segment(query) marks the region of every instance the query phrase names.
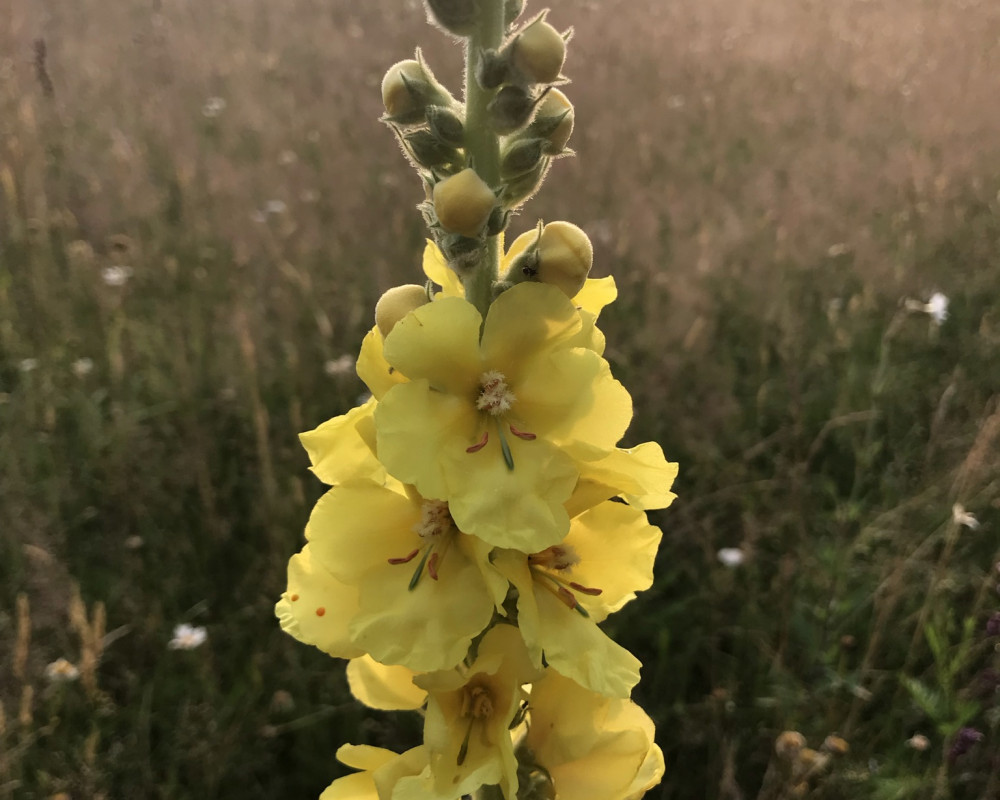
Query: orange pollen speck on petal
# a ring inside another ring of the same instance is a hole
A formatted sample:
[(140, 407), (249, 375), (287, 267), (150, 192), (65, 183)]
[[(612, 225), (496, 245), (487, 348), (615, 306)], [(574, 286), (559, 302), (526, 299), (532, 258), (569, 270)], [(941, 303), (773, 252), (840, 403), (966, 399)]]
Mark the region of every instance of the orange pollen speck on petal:
[(299, 595), (296, 593), (290, 596), (290, 601), (295, 602), (299, 599)]
[(320, 608), (317, 608), (315, 613), (319, 617), (325, 616), (326, 610), (324, 607), (319, 607)]

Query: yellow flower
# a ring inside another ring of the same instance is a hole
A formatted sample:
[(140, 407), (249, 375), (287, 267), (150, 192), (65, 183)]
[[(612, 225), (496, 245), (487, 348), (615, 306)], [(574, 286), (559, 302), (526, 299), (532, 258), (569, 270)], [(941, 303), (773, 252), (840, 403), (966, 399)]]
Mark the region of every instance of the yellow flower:
[(530, 555), (507, 549), (494, 555), (494, 564), (518, 591), (518, 624), (535, 665), (543, 662), (590, 690), (609, 696), (626, 698), (638, 680), (640, 663), (633, 655), (609, 638), (596, 624), (634, 598), (636, 592), (652, 586), (654, 557), (662, 534), (658, 528), (649, 524), (643, 512), (621, 503), (605, 501), (576, 515), (564, 541)]
[(642, 709), (629, 700), (608, 698), (586, 690), (574, 682), (551, 670), (531, 688), (528, 731), (519, 746), (532, 780), (550, 784), (550, 793), (543, 795), (558, 800), (632, 800), (640, 797), (662, 779), (664, 768), (663, 754), (654, 742), (654, 724)]
[[(373, 414), (376, 399), (371, 398), (364, 404), (353, 409), (346, 414), (332, 418), (313, 430), (300, 434), (300, 440), (308, 454), (312, 465), (311, 469), (321, 481), (329, 485), (336, 485), (355, 478), (369, 478), (380, 483), (384, 482), (387, 476), (385, 469), (378, 461), (373, 450), (374, 442), (374, 431)], [(370, 444), (367, 437), (370, 433), (371, 439)]]
[[(314, 644), (334, 656), (350, 658), (367, 651), (379, 662), (425, 671), (451, 668), (465, 657), (472, 640), (486, 628), (506, 593), (507, 581), (488, 563), (488, 545), (456, 529), (446, 503), (425, 500), (416, 494), (360, 480), (333, 488), (317, 502), (306, 529), (307, 547), (289, 563), (289, 586), (279, 605), (279, 614), (295, 622), (286, 628), (300, 640)], [(309, 561), (309, 581), (302, 580), (301, 564)], [(317, 617), (327, 625), (317, 630)]]
[(577, 445), (572, 448), (572, 454), (578, 463), (582, 464), (581, 479), (604, 485), (612, 489), (609, 495), (619, 494), (630, 504), (637, 508), (647, 510), (667, 508), (677, 496), (670, 490), (678, 472), (678, 465), (674, 462), (667, 462), (660, 446), (654, 442), (647, 442), (626, 450), (618, 448), (609, 452), (602, 452), (584, 445)]
[(515, 800), (517, 788), (517, 763), (514, 756), (510, 727), (526, 695), (521, 686), (539, 677), (540, 671), (532, 667), (518, 630), (511, 625), (499, 624), (488, 632), (480, 643), (475, 661), (467, 668), (418, 676), (414, 681), (429, 692), (423, 739), (428, 751), (434, 793), (424, 797), (450, 797), (452, 793), (471, 794), (484, 784), (500, 785), (507, 800)]
[(568, 453), (578, 444), (596, 453), (610, 453), (631, 419), (631, 401), (626, 390), (611, 375), (607, 362), (591, 350), (573, 345), (581, 326), (579, 315), (558, 288), (539, 284), (519, 284), (501, 295), (490, 308), (480, 341), (481, 316), (471, 304), (458, 298), (443, 298), (414, 311), (401, 321), (385, 341), (385, 359), (409, 380), (386, 391), (375, 411), (378, 456), (390, 473), (403, 482), (413, 484), (424, 497), (446, 500), (459, 528), (494, 545), (533, 552), (560, 541), (570, 524), (564, 506), (576, 483), (580, 469)]
[(373, 746), (348, 744), (340, 747), (336, 754), (337, 759), (346, 765), (363, 771), (335, 780), (321, 795), (319, 800), (379, 800), (392, 797), (399, 782), (424, 770), (427, 762), (426, 750), (422, 745), (400, 754)]
[(414, 710), (420, 708), (426, 700), (426, 692), (412, 683), (416, 673), (406, 667), (400, 666), (389, 666), (378, 663), (367, 654), (349, 661), (346, 671), (349, 686), (354, 697), (367, 706), (381, 710)]

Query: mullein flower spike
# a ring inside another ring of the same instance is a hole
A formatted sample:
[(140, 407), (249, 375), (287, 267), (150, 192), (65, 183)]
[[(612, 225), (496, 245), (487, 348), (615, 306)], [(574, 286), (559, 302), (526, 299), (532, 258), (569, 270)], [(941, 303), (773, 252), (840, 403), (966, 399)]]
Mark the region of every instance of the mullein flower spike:
[(346, 661), (349, 688), (359, 701), (377, 710), (424, 711), (424, 743), (401, 754), (375, 747), (343, 745), (336, 757), (358, 771), (329, 785), (321, 800), (493, 800), (636, 800), (661, 779), (665, 767), (649, 717), (629, 699), (642, 665), (598, 626), (649, 586), (661, 531), (647, 521), (646, 510), (669, 506), (676, 469), (656, 443), (619, 447), (633, 414), (630, 395), (612, 375), (597, 318), (617, 294), (613, 278), (590, 278), (594, 255), (587, 233), (568, 221), (541, 223), (504, 245), (512, 212), (537, 191), (555, 159), (568, 155), (574, 108), (560, 88), (570, 31), (560, 34), (543, 13), (517, 27), (524, 0), (424, 0), (430, 21), (465, 44), (465, 102), (459, 103), (433, 75), (420, 53), (389, 68), (381, 85), (385, 117), (426, 190), (418, 209), (430, 230), (422, 261), (426, 283), (392, 287), (377, 300), (374, 325), (362, 342), (355, 369), (372, 394), (364, 403), (300, 436), (316, 476), (330, 487), (312, 510), (302, 550), (292, 557), (276, 613), (287, 634)]

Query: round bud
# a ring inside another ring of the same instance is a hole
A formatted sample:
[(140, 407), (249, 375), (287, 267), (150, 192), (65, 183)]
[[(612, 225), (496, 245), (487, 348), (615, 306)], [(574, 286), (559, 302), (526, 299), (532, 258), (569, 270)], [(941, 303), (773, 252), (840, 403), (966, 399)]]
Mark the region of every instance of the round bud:
[(446, 231), (469, 237), (477, 237), (489, 219), (496, 202), (496, 195), (471, 167), (466, 169), (437, 183), (433, 190), (433, 206), (439, 223)]
[(425, 0), (430, 19), (445, 31), (454, 35), (462, 37), (468, 36), (474, 31), (479, 9), (476, 0)]
[(514, 64), (527, 79), (535, 83), (552, 83), (558, 79), (565, 60), (566, 52), (566, 44), (561, 34), (541, 17), (524, 29), (518, 36), (514, 46)]
[(421, 64), (417, 60), (408, 59), (394, 64), (384, 75), (381, 86), (383, 103), (389, 116), (396, 118), (404, 118), (417, 111), (422, 111), (423, 106), (417, 86), (427, 81)]
[(584, 231), (572, 223), (557, 221), (545, 225), (537, 244), (537, 255), (536, 280), (556, 286), (570, 298), (574, 297), (584, 286), (593, 264), (593, 250), (591, 242)]
[(422, 286), (410, 284), (394, 287), (386, 291), (377, 302), (375, 310), (375, 317), (376, 325), (383, 337), (387, 337), (396, 324), (410, 312), (429, 302), (426, 289)]
[(573, 131), (575, 118), (573, 106), (563, 92), (555, 88), (551, 88), (546, 94), (538, 106), (534, 120), (531, 126), (532, 132), (548, 141), (545, 154), (556, 155), (563, 151)]
[(519, 177), (534, 170), (543, 157), (546, 140), (539, 138), (529, 138), (512, 142), (502, 151), (500, 170), (502, 179), (506, 181)]
[(535, 106), (535, 99), (526, 91), (520, 87), (512, 85), (503, 87), (489, 103), (488, 110), (491, 125), (496, 133), (503, 134), (509, 134), (524, 126), (530, 118)]

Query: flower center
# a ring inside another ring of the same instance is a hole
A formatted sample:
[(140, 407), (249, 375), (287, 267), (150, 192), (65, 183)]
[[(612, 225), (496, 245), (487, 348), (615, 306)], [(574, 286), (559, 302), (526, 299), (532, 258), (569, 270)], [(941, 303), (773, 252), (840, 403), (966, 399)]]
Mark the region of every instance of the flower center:
[(457, 763), (460, 767), (464, 762), (468, 754), (469, 743), (473, 728), (476, 724), (480, 723), (480, 736), (484, 747), (489, 748), (494, 745), (490, 740), (486, 723), (492, 718), (494, 711), (494, 702), (490, 688), (479, 683), (471, 683), (463, 689), (462, 704), (460, 716), (469, 720), (466, 730), (457, 758)]
[(457, 531), (446, 502), (437, 500), (423, 500), (420, 520), (413, 526), (413, 530), (420, 538), (421, 544), (405, 556), (389, 558), (387, 563), (394, 565), (410, 563), (420, 555), (419, 560), (410, 580), (409, 587), (411, 591), (418, 585), (425, 568), (434, 581), (438, 581), (440, 566), (449, 549)]
[(560, 574), (570, 572), (581, 560), (572, 545), (562, 543), (528, 556), (528, 564), (536, 585), (552, 594), (569, 608), (586, 617), (590, 616), (586, 609), (579, 602), (576, 592), (589, 596), (599, 596), (603, 589), (585, 586)]
[(510, 389), (503, 374), (495, 370), (491, 370), (482, 374), (480, 378), (481, 389), (476, 404), (478, 410), (487, 412), (494, 416), (502, 416), (510, 410), (516, 398)]

